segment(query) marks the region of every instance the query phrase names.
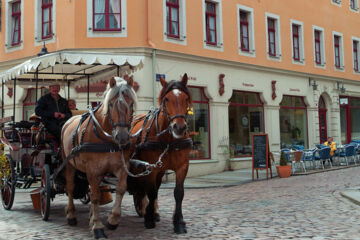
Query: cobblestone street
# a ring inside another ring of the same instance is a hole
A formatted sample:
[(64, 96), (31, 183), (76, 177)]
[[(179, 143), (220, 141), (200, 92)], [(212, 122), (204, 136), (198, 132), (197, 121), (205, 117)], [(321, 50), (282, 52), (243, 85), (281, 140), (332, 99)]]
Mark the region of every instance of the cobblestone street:
[[(159, 201), (161, 220), (154, 229), (144, 229), (142, 218), (137, 217), (132, 202), (132, 196), (126, 195), (123, 202), (122, 222), (116, 231), (105, 230), (110, 239), (256, 239), (360, 239), (360, 232), (359, 221), (360, 217), (359, 206), (340, 196), (340, 192), (349, 187), (360, 185), (359, 167), (302, 176), (294, 176), (284, 179), (277, 178), (266, 181), (257, 181), (232, 187), (220, 188), (186, 189), (183, 207), (184, 218), (187, 223), (188, 234), (184, 235), (173, 234), (172, 225), (172, 214), (174, 206), (173, 189), (160, 189)], [(52, 204), (49, 222), (43, 222), (39, 212), (33, 210), (29, 192), (16, 193), (14, 206), (11, 211), (0, 210), (0, 239), (92, 239), (92, 235), (88, 229), (88, 206), (76, 201), (78, 226), (72, 227), (67, 225), (64, 212), (67, 198), (63, 196), (57, 196)], [(102, 218), (104, 223), (112, 205), (102, 206)]]

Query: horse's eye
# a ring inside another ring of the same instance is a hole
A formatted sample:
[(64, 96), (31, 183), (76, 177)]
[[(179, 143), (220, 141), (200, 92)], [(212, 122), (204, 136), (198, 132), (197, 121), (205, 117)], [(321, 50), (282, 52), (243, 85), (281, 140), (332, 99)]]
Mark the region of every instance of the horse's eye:
[(109, 107), (112, 108), (113, 106), (112, 102), (111, 104), (110, 102)]

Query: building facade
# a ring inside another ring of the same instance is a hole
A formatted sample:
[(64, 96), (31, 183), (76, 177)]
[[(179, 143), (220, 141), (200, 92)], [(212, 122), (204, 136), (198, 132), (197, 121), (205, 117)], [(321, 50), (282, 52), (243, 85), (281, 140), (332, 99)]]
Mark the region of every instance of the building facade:
[[(0, 72), (5, 71), (15, 65), (35, 56), (45, 44), (49, 52), (65, 50), (75, 50), (135, 54), (145, 57), (144, 68), (134, 74), (134, 78), (138, 85), (139, 113), (147, 112), (156, 103), (161, 84), (156, 80), (160, 74), (168, 80), (178, 79), (186, 72), (190, 78), (189, 83), (194, 102), (189, 121), (189, 132), (194, 140), (189, 175), (199, 175), (231, 169), (251, 167), (252, 135), (260, 133), (268, 133), (271, 151), (277, 151), (281, 148), (302, 145), (306, 148), (311, 148), (332, 136), (337, 143), (346, 143), (360, 137), (360, 71), (359, 67), (360, 23), (359, 0), (297, 0), (286, 4), (280, 0), (265, 1), (241, 0), (118, 0), (3, 0), (1, 8), (0, 56)], [(16, 89), (16, 120), (26, 120), (34, 107), (33, 89), (22, 85)], [(71, 89), (70, 97), (76, 99), (80, 110), (87, 105), (86, 94), (80, 89)], [(5, 86), (5, 116), (11, 115), (12, 91), (11, 86)], [(103, 90), (102, 86), (93, 86), (90, 95), (91, 102), (98, 102)]]

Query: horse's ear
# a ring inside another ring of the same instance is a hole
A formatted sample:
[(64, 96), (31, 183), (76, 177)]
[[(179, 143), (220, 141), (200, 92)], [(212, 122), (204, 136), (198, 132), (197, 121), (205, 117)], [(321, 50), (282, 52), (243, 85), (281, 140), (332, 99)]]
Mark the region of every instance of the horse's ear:
[(126, 79), (128, 85), (132, 86), (133, 88), (133, 81), (134, 83), (133, 78), (133, 76), (130, 76), (130, 77)]
[(167, 83), (165, 79), (160, 76), (160, 81), (163, 88)]
[(185, 84), (183, 85), (186, 86), (187, 85), (188, 79), (187, 73), (185, 73), (182, 78), (181, 83)]
[(114, 77), (112, 77), (109, 82), (109, 83), (110, 88), (112, 88), (116, 85), (116, 81)]

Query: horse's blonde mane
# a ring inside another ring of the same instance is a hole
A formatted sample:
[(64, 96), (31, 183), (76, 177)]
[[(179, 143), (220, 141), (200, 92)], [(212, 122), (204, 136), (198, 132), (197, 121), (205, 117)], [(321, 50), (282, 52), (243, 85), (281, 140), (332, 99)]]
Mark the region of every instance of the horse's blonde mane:
[(117, 85), (112, 88), (111, 89), (109, 84), (107, 84), (107, 88), (104, 93), (104, 98), (103, 105), (104, 105), (102, 113), (105, 114), (107, 113), (110, 100), (116, 96), (118, 94), (119, 94), (119, 98), (126, 104), (126, 102), (123, 96), (123, 92), (127, 95), (133, 100), (134, 104), (134, 111), (136, 111), (137, 105), (137, 96), (135, 92), (131, 86), (127, 84), (127, 81), (120, 77), (115, 77), (113, 78), (116, 80), (116, 84)]

